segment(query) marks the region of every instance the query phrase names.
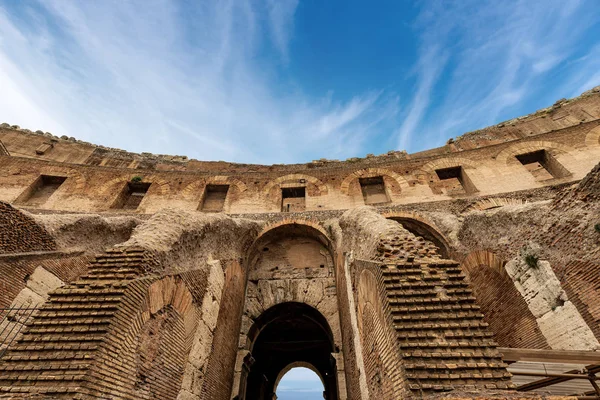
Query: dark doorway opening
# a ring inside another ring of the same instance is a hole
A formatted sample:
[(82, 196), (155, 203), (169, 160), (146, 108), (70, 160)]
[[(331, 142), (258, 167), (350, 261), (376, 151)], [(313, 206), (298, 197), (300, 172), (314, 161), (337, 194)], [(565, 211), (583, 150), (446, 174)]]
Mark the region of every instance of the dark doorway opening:
[(275, 393), (276, 387), (282, 371), (291, 365), (300, 363), (312, 365), (323, 380), (324, 390), (323, 395), (325, 400), (333, 400), (338, 398), (338, 394), (335, 358), (331, 355), (336, 351), (330, 328), (325, 318), (315, 309), (305, 304), (293, 302), (289, 302), (276, 305), (263, 313), (256, 321), (248, 333), (251, 342), (250, 351), (245, 360), (245, 365), (240, 388), (239, 400), (273, 400)]
[(287, 188), (282, 188), (282, 212), (300, 212), (305, 211), (306, 207), (306, 191), (305, 187), (291, 187)]

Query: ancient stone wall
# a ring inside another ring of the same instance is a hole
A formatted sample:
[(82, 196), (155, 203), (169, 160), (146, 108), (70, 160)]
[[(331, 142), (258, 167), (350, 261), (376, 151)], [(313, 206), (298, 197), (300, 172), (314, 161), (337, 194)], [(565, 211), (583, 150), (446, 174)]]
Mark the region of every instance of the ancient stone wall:
[(56, 245), (55, 240), (32, 218), (22, 212), (3, 202), (0, 202), (0, 253), (10, 253), (40, 251), (56, 250)]
[(16, 206), (0, 202), (0, 307), (28, 304), (39, 308), (30, 324), (21, 323), (12, 345), (0, 348), (0, 398), (156, 399), (206, 400), (272, 396), (282, 374), (295, 365), (309, 365), (323, 380), (328, 400), (425, 397), (444, 392), (456, 397), (511, 396), (509, 377), (496, 346), (596, 350), (600, 345), (600, 227), (600, 140), (600, 92), (596, 91), (516, 120), (465, 135), (440, 148), (412, 155), (396, 151), (378, 157), (282, 166), (249, 165), (188, 160), (184, 157), (139, 155), (3, 126), (0, 135), (10, 155), (0, 155), (0, 198)]
[[(283, 191), (293, 191), (294, 201), (300, 201), (307, 211), (347, 209), (365, 204), (388, 205), (411, 204), (491, 195), (550, 186), (580, 180), (596, 164), (600, 153), (600, 129), (596, 120), (531, 137), (526, 137), (485, 147), (421, 157), (375, 161), (369, 159), (359, 162), (343, 162), (304, 166), (298, 165), (288, 171), (286, 166), (249, 166), (232, 168), (214, 172), (168, 168), (150, 171), (146, 170), (73, 164), (43, 159), (36, 160), (17, 156), (0, 158), (0, 165), (5, 172), (0, 177), (0, 199), (27, 208), (49, 210), (151, 214), (165, 207), (187, 210), (201, 210), (210, 188), (221, 187), (225, 196), (218, 208), (226, 213), (281, 212)], [(373, 203), (372, 197), (364, 197), (371, 187), (380, 187), (386, 201)], [(542, 179), (529, 169), (534, 164), (546, 172), (547, 179)], [(124, 207), (123, 195), (136, 198), (133, 206)]]

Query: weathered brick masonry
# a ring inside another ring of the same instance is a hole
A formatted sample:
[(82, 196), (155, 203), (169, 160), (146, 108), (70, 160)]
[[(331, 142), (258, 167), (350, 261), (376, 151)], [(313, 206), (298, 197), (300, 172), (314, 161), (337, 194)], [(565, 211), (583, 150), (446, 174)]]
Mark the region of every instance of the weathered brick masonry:
[[(516, 392), (498, 347), (596, 352), (600, 347), (600, 87), (574, 99), (561, 101), (536, 113), (449, 140), (445, 146), (414, 154), (395, 152), (346, 160), (318, 160), (304, 164), (267, 166), (190, 160), (186, 157), (130, 153), (4, 124), (0, 128), (0, 306), (7, 317), (0, 327), (18, 327), (18, 334), (0, 333), (0, 399), (81, 399), (274, 400), (281, 377), (293, 367), (308, 367), (321, 378), (326, 400), (425, 398), (542, 398), (537, 394)], [(14, 318), (17, 307), (35, 309), (30, 320)]]

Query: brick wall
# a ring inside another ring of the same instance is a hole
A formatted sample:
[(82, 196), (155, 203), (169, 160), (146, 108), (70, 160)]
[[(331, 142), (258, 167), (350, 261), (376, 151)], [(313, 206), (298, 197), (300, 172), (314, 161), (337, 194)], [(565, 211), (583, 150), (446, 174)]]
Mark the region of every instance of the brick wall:
[(397, 342), (397, 335), (393, 327), (391, 311), (387, 298), (383, 275), (379, 263), (357, 260), (352, 264), (353, 279), (357, 288), (356, 297), (361, 330), (362, 350), (370, 397), (377, 399), (400, 399), (409, 394), (404, 380), (405, 372), (401, 366), (400, 349)]
[(34, 220), (23, 213), (4, 202), (0, 202), (0, 254), (5, 253), (9, 253), (39, 251), (56, 250), (56, 245), (54, 239), (40, 226)]
[(467, 261), (462, 263), (461, 268), (465, 273), (486, 321), (489, 325), (489, 329), (495, 334), (496, 341), (503, 347), (546, 349), (550, 348), (526, 302), (515, 287), (514, 283), (506, 273), (501, 262), (499, 266), (494, 260), (487, 260), (487, 264), (483, 264), (485, 257), (469, 262), (473, 257), (467, 257)]
[(594, 334), (596, 338), (600, 341), (600, 263), (595, 262), (573, 261), (566, 265), (564, 277), (561, 283), (569, 298), (577, 308), (583, 318)]
[(0, 276), (2, 276), (0, 283), (0, 307), (8, 307), (19, 292), (25, 288), (28, 276), (32, 274), (37, 267), (42, 267), (55, 275), (64, 282), (68, 283), (74, 281), (80, 276), (84, 274), (87, 268), (89, 257), (80, 253), (71, 253), (51, 252), (53, 253), (26, 255), (0, 256)]
[(236, 357), (243, 309), (246, 283), (246, 275), (238, 261), (230, 261), (225, 271), (225, 283), (222, 297), (210, 355), (203, 384), (201, 399), (228, 400), (231, 394)]
[(359, 378), (360, 372), (358, 368), (356, 354), (356, 349), (354, 345), (354, 331), (351, 320), (350, 313), (355, 313), (356, 311), (350, 307), (347, 285), (352, 286), (351, 277), (346, 275), (345, 260), (344, 255), (339, 252), (336, 258), (336, 282), (339, 310), (339, 315), (342, 334), (342, 339), (344, 355), (344, 363), (348, 400), (357, 400), (361, 399), (360, 382)]

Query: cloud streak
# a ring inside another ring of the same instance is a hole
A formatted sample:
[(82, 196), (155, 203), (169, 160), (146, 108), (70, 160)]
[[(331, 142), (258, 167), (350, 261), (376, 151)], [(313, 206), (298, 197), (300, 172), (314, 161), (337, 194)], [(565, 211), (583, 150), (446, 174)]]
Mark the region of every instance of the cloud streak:
[[(305, 4), (295, 0), (224, 0), (198, 3), (192, 7), (168, 0), (149, 0), (141, 7), (131, 2), (67, 2), (60, 0), (27, 0), (0, 3), (0, 121), (138, 152), (184, 154), (192, 158), (269, 164), (303, 162), (324, 157), (341, 159), (398, 148), (416, 151), (444, 144), (447, 138), (549, 105), (558, 98), (574, 96), (600, 82), (600, 38), (590, 39), (589, 30), (600, 23), (600, 17), (587, 11), (594, 6), (593, 0), (564, 2), (519, 0), (500, 3), (471, 0), (464, 2), (433, 1), (420, 3), (419, 17), (412, 24), (413, 41), (417, 44), (416, 58), (400, 68), (411, 73), (392, 76), (383, 89), (371, 76), (357, 76), (358, 85), (350, 92), (334, 85), (316, 90), (294, 75), (297, 17)], [(353, 63), (361, 52), (353, 48), (346, 62)], [(406, 52), (404, 47), (391, 44), (389, 52)]]
[[(365, 134), (364, 129), (379, 118), (373, 111), (382, 100), (370, 90), (346, 100), (332, 101), (326, 92), (320, 99), (295, 90), (277, 94), (273, 89), (273, 71), (265, 71), (259, 58), (261, 49), (271, 42), (285, 64), (289, 59), (289, 46), (297, 1), (272, 1), (260, 2), (229, 1), (199, 6), (190, 16), (173, 1), (150, 1), (142, 9), (129, 2), (67, 2), (50, 0), (14, 8), (0, 8), (0, 83), (6, 95), (0, 104), (3, 119), (11, 123), (134, 151), (187, 155), (202, 159), (264, 163), (310, 161), (317, 145), (329, 149), (328, 157), (349, 157), (359, 150)], [(340, 146), (340, 139), (352, 139), (352, 145)], [(28, 29), (34, 19), (37, 29)], [(268, 23), (262, 23), (262, 15), (267, 15)]]
[[(401, 146), (413, 134), (427, 139), (417, 149), (423, 149), (434, 144), (441, 145), (445, 139), (499, 122), (504, 119), (518, 116), (524, 104), (536, 103), (538, 108), (549, 105), (558, 98), (577, 95), (598, 81), (598, 77), (589, 75), (589, 64), (600, 60), (600, 53), (589, 54), (591, 60), (579, 65), (565, 65), (572, 56), (587, 49), (582, 47), (591, 26), (598, 23), (599, 18), (588, 11), (594, 2), (577, 1), (567, 2), (513, 0), (509, 2), (492, 2), (470, 1), (458, 3), (436, 2), (422, 11), (414, 28), (421, 39), (422, 56), (419, 61), (420, 67), (425, 72), (419, 75), (420, 83), (405, 123), (398, 132), (398, 139)], [(583, 74), (590, 79), (576, 86), (578, 90), (566, 89), (564, 85), (549, 85), (561, 73), (560, 79), (571, 83), (572, 79)], [(444, 48), (451, 56), (447, 63), (429, 56), (431, 48)], [(428, 96), (433, 90), (438, 99), (435, 108), (428, 113), (426, 121), (422, 120), (423, 108), (429, 105)]]

